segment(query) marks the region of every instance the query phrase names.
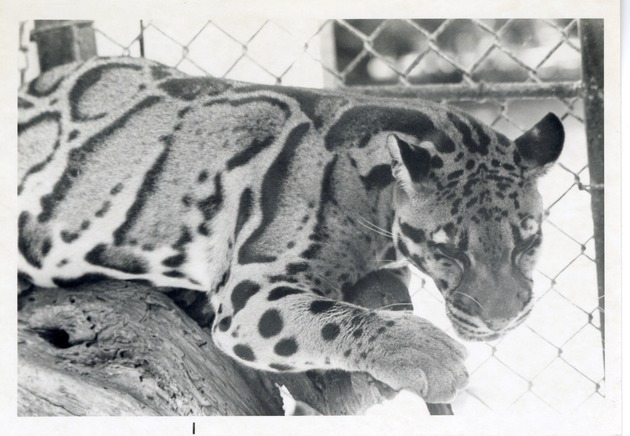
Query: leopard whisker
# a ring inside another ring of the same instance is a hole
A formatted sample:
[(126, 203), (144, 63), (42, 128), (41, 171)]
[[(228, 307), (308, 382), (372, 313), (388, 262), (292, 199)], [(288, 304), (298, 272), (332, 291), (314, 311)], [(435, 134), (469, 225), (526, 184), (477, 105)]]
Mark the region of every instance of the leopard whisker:
[(358, 221), (358, 223), (367, 229), (373, 232), (386, 237), (391, 239), (392, 235), (376, 230), (368, 226), (360, 221)]
[(375, 262), (383, 264), (378, 267), (381, 268), (386, 268), (390, 269), (393, 268), (397, 268), (408, 267), (410, 264), (408, 260), (407, 259), (393, 260), (379, 259), (381, 260), (375, 260)]
[(364, 217), (355, 212), (353, 212), (354, 217), (359, 221), (359, 223), (363, 225), (371, 230), (375, 231), (378, 233), (387, 235), (389, 237), (393, 237), (393, 233), (385, 229), (380, 227), (374, 223), (370, 221)]
[(457, 293), (461, 294), (469, 298), (473, 301), (487, 314), (489, 313), (487, 311), (480, 302), (473, 297), (468, 294), (467, 293), (455, 290), (451, 293), (451, 295)]
[[(411, 301), (410, 303), (394, 303), (386, 305), (373, 309), (374, 310), (379, 310), (386, 309), (391, 307), (402, 306), (412, 306), (412, 305)], [(414, 309), (409, 309), (409, 311), (413, 310)]]

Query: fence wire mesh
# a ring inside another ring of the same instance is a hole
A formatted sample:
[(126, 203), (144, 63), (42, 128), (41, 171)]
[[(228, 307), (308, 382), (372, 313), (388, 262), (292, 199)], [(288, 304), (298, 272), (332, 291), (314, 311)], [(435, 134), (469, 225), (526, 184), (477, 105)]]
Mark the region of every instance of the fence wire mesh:
[[(407, 96), (423, 95), (461, 108), (509, 136), (514, 138), (551, 110), (562, 118), (566, 131), (565, 149), (559, 163), (540, 183), (547, 216), (543, 226), (544, 244), (535, 279), (536, 306), (528, 322), (497, 342), (466, 344), (471, 354), (467, 362), (471, 375), (471, 384), (452, 406), (456, 414), (465, 415), (488, 411), (503, 411), (523, 413), (586, 411), (601, 410), (604, 406), (604, 373), (590, 193), (601, 186), (590, 186), (582, 99), (579, 92), (581, 54), (576, 20), (330, 20), (323, 22), (305, 19), (288, 21), (241, 19), (220, 22), (188, 19), (180, 22), (100, 21), (94, 23), (98, 52), (100, 56), (142, 55), (195, 75), (208, 75), (252, 82), (313, 87), (334, 87)], [(453, 334), (443, 309), (443, 299), (431, 281), (415, 270), (413, 296), (416, 312)], [(20, 25), (20, 78), (22, 83), (38, 75), (35, 47), (27, 41), (32, 22)], [(396, 403), (395, 409), (398, 413), (405, 408)]]

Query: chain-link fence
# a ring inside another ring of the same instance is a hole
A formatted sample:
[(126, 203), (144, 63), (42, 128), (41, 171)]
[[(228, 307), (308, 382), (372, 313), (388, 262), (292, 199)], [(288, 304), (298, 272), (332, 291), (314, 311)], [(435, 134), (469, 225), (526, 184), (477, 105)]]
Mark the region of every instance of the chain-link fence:
[[(562, 118), (566, 131), (565, 149), (557, 166), (539, 183), (548, 216), (543, 226), (544, 244), (535, 279), (536, 307), (527, 322), (506, 337), (493, 343), (466, 344), (472, 354), (467, 362), (471, 375), (471, 386), (452, 404), (456, 414), (465, 415), (482, 411), (559, 412), (600, 410), (604, 405), (604, 371), (602, 347), (603, 295), (601, 282), (598, 290), (597, 261), (603, 266), (601, 254), (597, 257), (590, 197), (604, 188), (599, 182), (590, 184), (583, 95), (581, 80), (582, 52), (577, 20), (331, 20), (323, 22), (305, 19), (288, 21), (254, 20), (213, 21), (188, 19), (180, 22), (96, 21), (94, 25), (98, 55), (145, 56), (196, 75), (204, 74), (262, 83), (318, 87), (342, 87), (359, 92), (406, 97), (421, 96), (457, 106), (509, 136), (514, 138), (551, 110)], [(442, 297), (432, 283), (417, 272), (413, 295), (416, 311), (452, 334), (452, 329), (444, 313)], [(28, 39), (34, 24), (27, 22), (21, 26), (20, 77), (23, 82), (38, 75), (36, 48)]]

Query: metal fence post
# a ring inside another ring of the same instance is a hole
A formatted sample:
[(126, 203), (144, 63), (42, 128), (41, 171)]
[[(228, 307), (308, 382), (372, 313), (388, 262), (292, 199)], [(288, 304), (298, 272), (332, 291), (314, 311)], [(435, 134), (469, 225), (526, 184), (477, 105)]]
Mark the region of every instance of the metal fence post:
[(92, 27), (92, 21), (82, 20), (83, 21), (63, 20), (35, 20), (34, 26), (35, 28), (31, 33), (31, 40), (37, 44), (40, 67), (42, 72), (49, 70), (56, 66), (81, 60), (86, 60), (92, 57), (96, 56), (96, 47), (94, 31)]
[(604, 240), (604, 80), (603, 60), (604, 61), (603, 29), (604, 24), (602, 19), (585, 19), (579, 21), (579, 29), (582, 51), (582, 73), (584, 92), (585, 120), (588, 154), (591, 194), (591, 203), (594, 227), (594, 233), (598, 287), (599, 307), (603, 353), (605, 362), (605, 321)]

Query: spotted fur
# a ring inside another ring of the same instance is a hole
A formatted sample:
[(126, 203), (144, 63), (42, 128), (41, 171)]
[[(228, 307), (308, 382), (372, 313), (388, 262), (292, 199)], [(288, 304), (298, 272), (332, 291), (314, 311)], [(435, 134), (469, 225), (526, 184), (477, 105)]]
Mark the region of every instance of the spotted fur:
[(562, 123), (551, 113), (514, 142), (467, 115), (447, 107), (426, 102), (369, 98), (333, 92), (246, 84), (209, 78), (194, 78), (147, 60), (96, 59), (51, 71), (30, 84), (19, 97), (19, 279), (40, 285), (66, 287), (112, 278), (138, 281), (160, 287), (183, 288), (206, 292), (215, 311), (212, 337), (219, 348), (246, 365), (269, 371), (299, 371), (328, 368), (367, 372), (396, 389), (410, 389), (432, 402), (448, 401), (467, 381), (463, 348), (431, 324), (408, 313), (366, 309), (356, 304), (370, 279), (381, 280), (395, 293), (407, 288), (399, 273), (381, 273), (384, 260), (406, 260), (431, 276), (445, 296), (447, 312), (460, 335), (468, 340), (493, 339), (520, 324), (531, 308), (531, 272), (540, 242), (542, 210), (535, 179), (556, 160), (563, 146)]

